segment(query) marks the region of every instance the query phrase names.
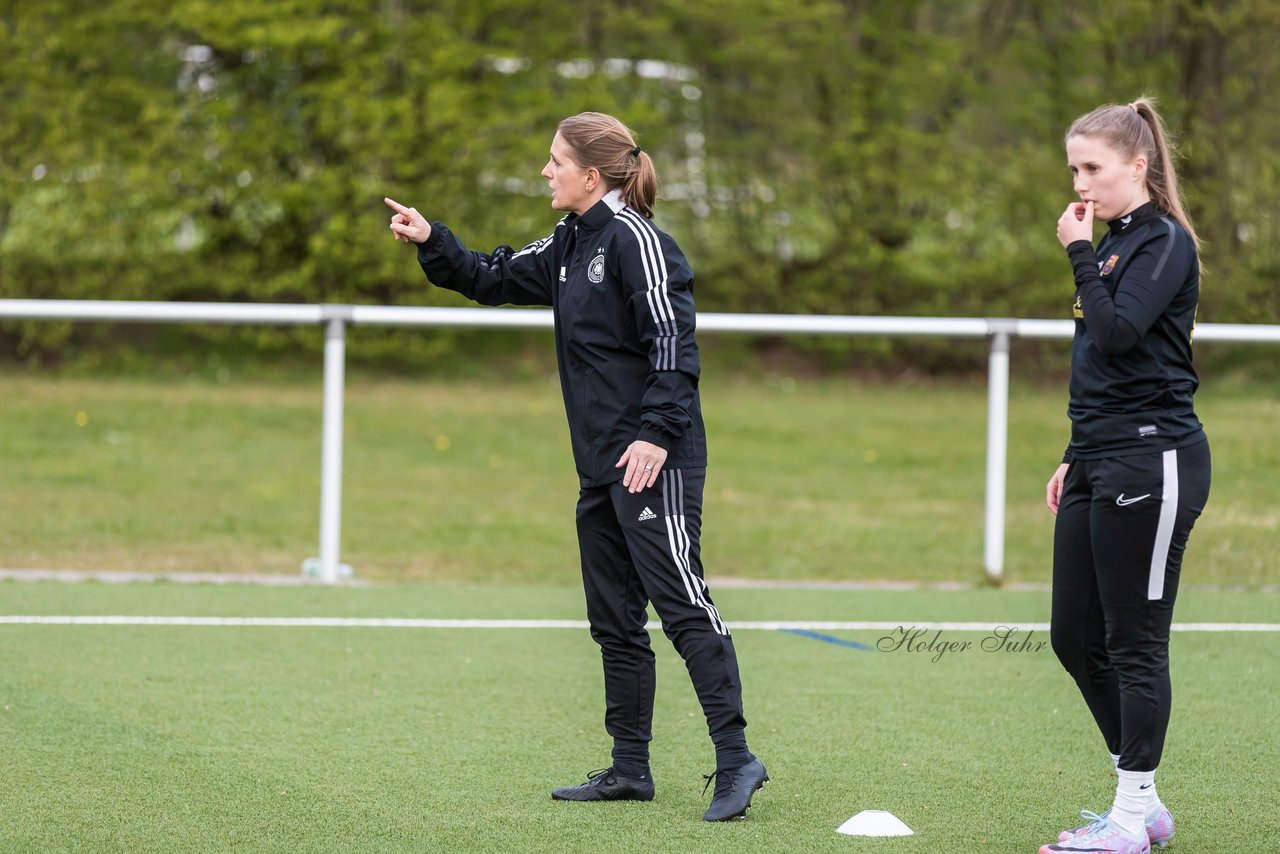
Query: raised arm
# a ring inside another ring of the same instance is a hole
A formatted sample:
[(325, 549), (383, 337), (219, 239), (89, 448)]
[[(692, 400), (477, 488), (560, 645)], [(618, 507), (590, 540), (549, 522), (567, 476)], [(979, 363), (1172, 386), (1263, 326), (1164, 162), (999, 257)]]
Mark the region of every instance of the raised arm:
[(386, 198), (385, 203), (395, 212), (391, 219), (390, 228), (396, 240), (417, 245), (419, 263), (432, 284), (455, 291), (483, 305), (551, 305), (553, 278), (552, 271), (553, 245), (556, 233), (517, 252), (504, 244), (488, 254), (468, 250), (442, 222), (430, 223), (415, 209)]

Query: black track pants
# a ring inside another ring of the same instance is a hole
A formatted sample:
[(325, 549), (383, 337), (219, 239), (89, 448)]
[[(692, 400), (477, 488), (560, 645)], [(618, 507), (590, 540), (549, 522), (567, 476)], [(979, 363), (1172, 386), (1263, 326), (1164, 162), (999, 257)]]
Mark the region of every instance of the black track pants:
[(646, 604), (651, 601), (666, 633), (685, 662), (712, 735), (745, 727), (737, 662), (731, 635), (713, 604), (703, 578), (699, 546), (704, 469), (663, 470), (653, 487), (632, 495), (621, 483), (581, 490), (576, 514), (588, 619), (603, 656), (607, 733), (616, 738), (650, 741), (655, 682), (654, 657), (646, 628)]
[(1055, 527), (1051, 635), (1054, 652), (1076, 682), (1112, 753), (1119, 755), (1122, 771), (1155, 771), (1160, 761), (1169, 719), (1171, 695), (1168, 654), (1169, 635), (1183, 554), (1192, 528), (1208, 499), (1211, 469), (1209, 445), (1205, 441), (1189, 447), (1154, 454), (1074, 461), (1065, 478)]

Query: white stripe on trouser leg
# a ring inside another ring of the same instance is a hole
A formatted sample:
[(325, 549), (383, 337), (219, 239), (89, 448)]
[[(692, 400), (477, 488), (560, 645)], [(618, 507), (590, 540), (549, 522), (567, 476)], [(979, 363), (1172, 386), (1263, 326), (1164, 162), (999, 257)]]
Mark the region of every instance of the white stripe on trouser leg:
[(717, 634), (725, 635), (729, 633), (716, 609), (703, 595), (706, 584), (691, 571), (688, 554), (690, 543), (686, 528), (683, 504), (683, 473), (679, 469), (662, 471), (665, 519), (672, 559), (684, 585), (690, 603), (705, 610)]
[(684, 583), (691, 604), (701, 607), (708, 615), (713, 627), (717, 633), (727, 635), (728, 631), (715, 608), (703, 595), (706, 588), (705, 583), (691, 571), (688, 555), (690, 544), (684, 512), (683, 489), (683, 474), (679, 469), (668, 472), (669, 477), (667, 482), (671, 494), (670, 511), (667, 521), (672, 557)]
[(1148, 600), (1157, 600), (1163, 598), (1167, 561), (1178, 509), (1179, 493), (1177, 457), (1177, 449), (1163, 451), (1163, 485), (1162, 502), (1150, 568), (1148, 588)]
[(677, 514), (674, 508), (674, 482), (671, 470), (665, 470), (661, 472), (664, 509), (664, 520), (667, 528), (669, 547), (681, 579), (684, 584), (689, 601), (696, 603), (696, 597), (688, 576), (684, 572), (678, 557), (679, 551), (676, 540), (677, 534), (672, 518)]
[(678, 564), (687, 576), (695, 592), (696, 601), (707, 610), (717, 631), (723, 634), (729, 634), (727, 629), (714, 606), (704, 597), (707, 587), (704, 579), (693, 573), (689, 556), (691, 539), (688, 535), (684, 510), (684, 495), (683, 472), (677, 469), (673, 473), (677, 485), (678, 527), (681, 545)]

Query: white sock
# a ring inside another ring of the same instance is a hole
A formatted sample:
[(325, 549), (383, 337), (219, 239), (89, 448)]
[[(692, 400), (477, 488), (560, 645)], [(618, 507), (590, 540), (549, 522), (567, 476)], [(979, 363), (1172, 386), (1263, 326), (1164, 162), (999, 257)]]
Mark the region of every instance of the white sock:
[[(1149, 799), (1147, 803), (1146, 818), (1153, 819), (1163, 806), (1155, 787), (1153, 779), (1150, 788), (1145, 790)], [(1118, 754), (1109, 753), (1114, 769), (1118, 773), (1118, 766), (1120, 758)]]
[(1148, 799), (1146, 810), (1146, 818), (1154, 818), (1163, 805), (1156, 791), (1155, 785), (1153, 780), (1149, 789), (1144, 790)]
[(1144, 831), (1146, 814), (1154, 795), (1154, 771), (1140, 772), (1117, 769), (1118, 781), (1115, 799), (1108, 819), (1133, 835)]

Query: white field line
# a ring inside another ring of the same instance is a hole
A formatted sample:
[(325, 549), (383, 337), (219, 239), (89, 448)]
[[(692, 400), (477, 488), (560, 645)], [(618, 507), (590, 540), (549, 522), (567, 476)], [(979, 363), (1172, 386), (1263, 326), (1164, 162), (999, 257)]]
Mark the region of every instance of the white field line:
[[(211, 627), (364, 628), (447, 629), (587, 629), (588, 623), (580, 620), (368, 618), (292, 617), (142, 616), (117, 615), (0, 615), (0, 625), (136, 626)], [(1049, 623), (896, 621), (747, 621), (728, 624), (733, 630), (893, 631), (903, 629), (990, 632), (1003, 628), (1015, 628), (1022, 632), (1049, 631)], [(1174, 623), (1171, 630), (1178, 632), (1247, 632), (1280, 633), (1280, 623)], [(656, 630), (661, 626), (652, 622), (649, 629)]]
[[(171, 572), (145, 571), (0, 568), (0, 580), (81, 582), (89, 580), (112, 584), (168, 582), (183, 584), (346, 587), (370, 587), (376, 584), (355, 578), (340, 579), (336, 584), (326, 584), (311, 576), (282, 574), (222, 573), (211, 571)], [(984, 589), (989, 586), (979, 582), (878, 580), (853, 581), (828, 580), (824, 581), (750, 579), (727, 576), (715, 576), (709, 580), (713, 588), (802, 590), (813, 591), (903, 591), (926, 590), (953, 591)], [(1179, 585), (1180, 591), (1280, 593), (1280, 585), (1201, 584), (1186, 582)], [(1003, 590), (1018, 592), (1049, 592), (1052, 586), (1046, 582), (1008, 581), (1001, 586)]]

